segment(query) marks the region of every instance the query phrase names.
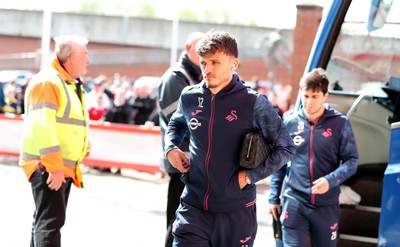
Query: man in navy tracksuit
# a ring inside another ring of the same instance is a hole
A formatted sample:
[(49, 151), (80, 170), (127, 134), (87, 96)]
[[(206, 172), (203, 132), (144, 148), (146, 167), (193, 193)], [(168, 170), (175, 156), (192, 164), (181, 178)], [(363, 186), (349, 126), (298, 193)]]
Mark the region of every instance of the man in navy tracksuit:
[[(204, 79), (200, 84), (187, 87), (182, 91), (178, 106), (170, 121), (165, 137), (165, 153), (172, 166), (184, 173), (182, 179), (185, 184), (185, 188), (181, 196), (181, 203), (177, 211), (173, 231), (174, 239), (173, 246), (202, 247), (208, 246), (221, 247), (249, 247), (253, 245), (257, 230), (256, 205), (256, 189), (255, 182), (265, 178), (289, 161), (296, 150), (285, 126), (266, 97), (245, 86), (235, 71), (238, 66), (238, 52), (236, 40), (227, 32), (210, 31), (197, 43), (196, 52), (200, 58), (200, 65)], [(245, 134), (251, 131), (257, 131), (262, 132), (267, 141), (272, 145), (272, 151), (266, 160), (253, 170), (239, 167), (239, 155)], [(190, 134), (190, 157), (186, 157), (184, 153), (178, 148), (188, 130)]]
[[(309, 234), (312, 247), (322, 247), (336, 246), (340, 212), (339, 203), (340, 185), (356, 172), (358, 164), (358, 152), (352, 129), (348, 117), (324, 104), (328, 96), (328, 88), (329, 82), (323, 69), (319, 68), (304, 75), (300, 82), (300, 87), (302, 99), (302, 106), (300, 110), (284, 117), (284, 121), (296, 146), (296, 154), (292, 159), (290, 163), (271, 176), (271, 193), (268, 200), (271, 205), (270, 212), (276, 220), (281, 212), (280, 220), (282, 224), (283, 240), (283, 246), (307, 246), (307, 238)], [(282, 184), (285, 179), (285, 184), (282, 196), (282, 209), (280, 198)]]

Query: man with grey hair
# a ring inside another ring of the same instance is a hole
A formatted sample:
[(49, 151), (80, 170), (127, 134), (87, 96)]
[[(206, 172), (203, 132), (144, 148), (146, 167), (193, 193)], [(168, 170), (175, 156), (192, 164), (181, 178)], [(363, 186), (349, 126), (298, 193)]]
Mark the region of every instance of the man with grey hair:
[(89, 153), (88, 133), (89, 119), (84, 103), (83, 87), (79, 77), (86, 73), (86, 67), (90, 62), (86, 46), (89, 40), (79, 36), (66, 36), (54, 37), (55, 45), (55, 54), (51, 61), (49, 66), (32, 77), (25, 94), (25, 107), (24, 130), (19, 163), (31, 184), (35, 207), (30, 247), (61, 247), (61, 236), (60, 231), (65, 222), (67, 204), (72, 182), (78, 188), (84, 188), (79, 164)]

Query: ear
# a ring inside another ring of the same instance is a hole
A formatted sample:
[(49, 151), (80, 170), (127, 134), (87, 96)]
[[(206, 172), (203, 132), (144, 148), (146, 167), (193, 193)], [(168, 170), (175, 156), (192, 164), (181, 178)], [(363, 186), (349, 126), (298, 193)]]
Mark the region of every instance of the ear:
[(69, 59), (72, 65), (73, 63), (74, 65), (76, 58), (76, 53), (74, 52), (72, 52), (69, 57)]
[(235, 59), (232, 59), (232, 70), (234, 70), (238, 69), (239, 61), (237, 58), (233, 58)]
[(191, 45), (189, 44), (185, 44), (185, 51), (188, 52), (190, 51)]
[(323, 97), (323, 102), (327, 102), (325, 101), (327, 100), (329, 96), (329, 92), (328, 93), (327, 91)]

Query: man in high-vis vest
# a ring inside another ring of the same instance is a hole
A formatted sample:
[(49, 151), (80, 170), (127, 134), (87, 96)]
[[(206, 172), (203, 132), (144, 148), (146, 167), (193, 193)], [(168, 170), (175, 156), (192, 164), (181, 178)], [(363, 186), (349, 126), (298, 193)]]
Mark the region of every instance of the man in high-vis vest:
[(84, 102), (83, 86), (79, 78), (86, 73), (86, 68), (90, 61), (86, 47), (89, 40), (79, 36), (66, 35), (54, 38), (55, 44), (55, 55), (52, 59), (49, 66), (32, 77), (25, 94), (25, 105), (24, 130), (19, 163), (31, 184), (35, 205), (34, 218), (30, 247), (56, 247), (61, 246), (61, 236), (60, 231), (65, 222), (67, 203), (72, 183), (80, 188), (84, 187), (79, 167), (80, 162), (89, 154), (88, 130), (89, 118)]

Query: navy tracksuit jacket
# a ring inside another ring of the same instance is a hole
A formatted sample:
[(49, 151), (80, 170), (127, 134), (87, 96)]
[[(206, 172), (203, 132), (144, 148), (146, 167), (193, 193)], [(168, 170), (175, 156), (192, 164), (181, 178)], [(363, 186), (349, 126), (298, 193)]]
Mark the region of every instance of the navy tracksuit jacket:
[[(206, 86), (204, 81), (197, 85), (186, 87), (182, 92), (178, 107), (171, 119), (165, 137), (165, 153), (174, 148), (178, 147), (184, 138), (186, 131), (190, 131), (190, 145), (189, 172), (183, 175), (182, 179), (186, 185), (181, 197), (184, 202), (200, 210), (214, 212), (230, 212), (243, 209), (254, 205), (256, 200), (256, 187), (254, 183), (265, 178), (288, 162), (296, 150), (285, 126), (266, 97), (245, 86), (237, 74), (234, 74), (231, 83), (214, 96)], [(264, 163), (252, 170), (247, 170), (248, 177), (252, 180), (252, 185), (244, 187), (241, 191), (238, 181), (238, 172), (243, 169), (239, 167), (238, 160), (245, 133), (255, 130), (262, 132), (267, 141), (273, 145), (271, 154)]]
[[(350, 123), (347, 116), (325, 105), (325, 113), (314, 123), (310, 123), (302, 109), (286, 117), (284, 121), (296, 146), (296, 154), (288, 165), (279, 170), (271, 176), (271, 191), (269, 199), (270, 204), (282, 204), (282, 214), (280, 218), (283, 226), (283, 242), (285, 246), (307, 246), (307, 232), (310, 232), (312, 246), (336, 246), (340, 214), (339, 203), (340, 185), (356, 172), (358, 164), (358, 151)], [(326, 178), (329, 184), (329, 190), (323, 194), (312, 194), (311, 189), (313, 182), (322, 177)], [(283, 203), (281, 203), (280, 196), (284, 178), (285, 182), (283, 194)]]
[[(325, 105), (325, 112), (315, 124), (310, 124), (305, 115), (303, 109), (284, 118), (284, 121), (296, 146), (296, 154), (292, 159), (290, 163), (290, 167), (285, 166), (271, 176), (271, 193), (269, 199), (269, 204), (280, 204), (280, 197), (282, 185), (285, 175), (287, 175), (287, 182), (283, 193), (283, 197), (291, 197), (305, 204), (316, 206), (339, 204), (338, 198), (340, 193), (340, 184), (356, 173), (358, 164), (358, 152), (355, 140), (351, 126), (347, 116)], [(311, 192), (312, 183), (320, 177), (325, 177), (329, 183), (329, 191), (322, 195), (312, 195)]]

